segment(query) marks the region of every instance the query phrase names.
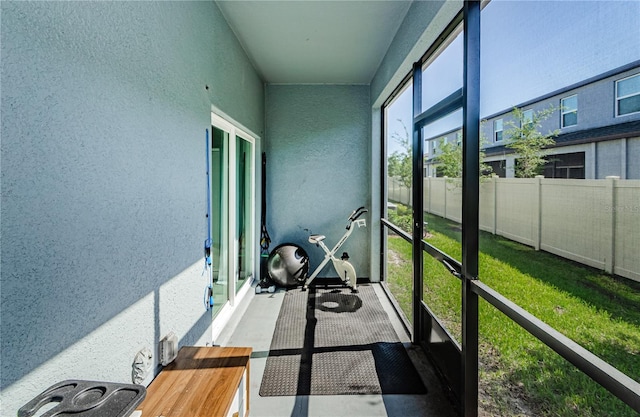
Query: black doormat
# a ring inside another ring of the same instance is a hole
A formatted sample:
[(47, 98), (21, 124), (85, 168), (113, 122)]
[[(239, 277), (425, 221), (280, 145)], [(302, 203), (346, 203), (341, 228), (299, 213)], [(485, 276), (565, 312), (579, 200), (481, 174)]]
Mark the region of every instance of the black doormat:
[(404, 346), (400, 341), (372, 286), (358, 286), (359, 293), (352, 294), (349, 288), (332, 289), (311, 287), (306, 293), (298, 289), (287, 291), (279, 314), (264, 372), (259, 394), (264, 396), (326, 395), (393, 394), (423, 394), (427, 391), (409, 357)]

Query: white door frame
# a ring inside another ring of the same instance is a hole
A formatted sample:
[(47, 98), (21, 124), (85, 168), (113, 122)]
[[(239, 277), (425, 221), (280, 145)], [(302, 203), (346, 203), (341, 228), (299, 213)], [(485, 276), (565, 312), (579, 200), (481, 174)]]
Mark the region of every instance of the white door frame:
[[(220, 111), (214, 108), (211, 113), (211, 125), (223, 130), (229, 134), (228, 152), (229, 158), (228, 186), (228, 207), (227, 230), (229, 230), (227, 242), (219, 242), (230, 248), (227, 252), (228, 274), (228, 300), (225, 300), (225, 304), (216, 317), (220, 317), (222, 324), (226, 322), (225, 316), (229, 317), (237, 303), (236, 297), (241, 298), (247, 291), (245, 287), (250, 286), (250, 280), (247, 279), (242, 288), (236, 292), (236, 287), (238, 271), (238, 255), (239, 247), (235, 234), (237, 220), (236, 215), (236, 188), (237, 182), (235, 165), (236, 157), (236, 138), (238, 137), (251, 143), (253, 151), (250, 158), (250, 163), (253, 168), (253, 174), (251, 178), (251, 186), (254, 204), (251, 205), (251, 227), (249, 231), (250, 235), (255, 238), (256, 226), (255, 222), (256, 198), (257, 194), (255, 186), (256, 180), (256, 142), (258, 137)], [(256, 276), (255, 263), (256, 249), (253, 243), (249, 249), (253, 261), (251, 265), (253, 275)], [(208, 172), (212, 172), (211, 165)]]

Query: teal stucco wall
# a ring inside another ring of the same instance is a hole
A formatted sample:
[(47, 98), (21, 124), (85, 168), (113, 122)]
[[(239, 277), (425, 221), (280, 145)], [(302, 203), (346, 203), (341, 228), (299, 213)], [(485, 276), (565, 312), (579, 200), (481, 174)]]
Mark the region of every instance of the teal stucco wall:
[(157, 342), (170, 331), (176, 332), (181, 345), (211, 342), (211, 316), (203, 307), (202, 247), (205, 236), (205, 129), (209, 127), (212, 104), (260, 136), (264, 131), (264, 86), (214, 2), (1, 2), (2, 104), (2, 260), (2, 352), (1, 389), (2, 415), (15, 415), (19, 407), (55, 382), (68, 378), (130, 382), (133, 358), (141, 348), (150, 348), (157, 364)]
[[(349, 213), (360, 206), (370, 207), (371, 194), (370, 183), (370, 107), (368, 86), (328, 85), (268, 85), (267, 91), (266, 131), (267, 173), (267, 225), (272, 241), (271, 249), (282, 243), (289, 242), (301, 245), (310, 256), (312, 272), (324, 257), (324, 251), (307, 242), (310, 233), (326, 235), (326, 245), (332, 248), (344, 234)], [(339, 253), (347, 251), (359, 277), (370, 277), (369, 251), (370, 228), (354, 231)], [(330, 264), (318, 277), (337, 277)]]

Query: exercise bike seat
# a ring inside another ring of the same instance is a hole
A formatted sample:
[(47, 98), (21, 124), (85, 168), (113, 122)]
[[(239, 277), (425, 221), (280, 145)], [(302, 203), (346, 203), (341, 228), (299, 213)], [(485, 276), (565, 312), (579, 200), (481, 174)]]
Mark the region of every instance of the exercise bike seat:
[(321, 241), (325, 239), (326, 236), (322, 235), (314, 234), (309, 236), (309, 242), (313, 244), (317, 244)]

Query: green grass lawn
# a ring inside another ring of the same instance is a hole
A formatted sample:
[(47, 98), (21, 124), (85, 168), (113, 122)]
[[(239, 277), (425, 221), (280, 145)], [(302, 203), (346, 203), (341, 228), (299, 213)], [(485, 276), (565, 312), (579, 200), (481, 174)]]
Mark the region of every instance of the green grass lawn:
[[(480, 232), (479, 279), (542, 320), (634, 379), (640, 381), (640, 283), (615, 277), (488, 233)], [(638, 416), (634, 411), (482, 299), (480, 303), (480, 400), (483, 411), (495, 415), (570, 416)], [(461, 332), (461, 283), (438, 262), (424, 254), (424, 300), (459, 342)], [(410, 318), (411, 304), (411, 245), (401, 238), (390, 236), (388, 244), (387, 283), (406, 315)], [(430, 233), (427, 241), (456, 259), (461, 260), (460, 224), (426, 214)]]

